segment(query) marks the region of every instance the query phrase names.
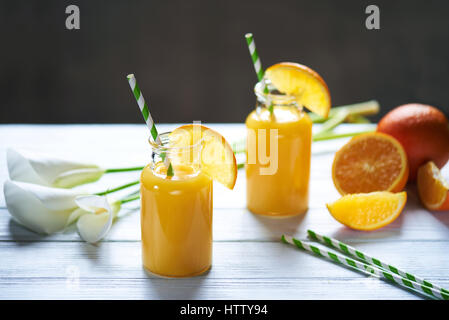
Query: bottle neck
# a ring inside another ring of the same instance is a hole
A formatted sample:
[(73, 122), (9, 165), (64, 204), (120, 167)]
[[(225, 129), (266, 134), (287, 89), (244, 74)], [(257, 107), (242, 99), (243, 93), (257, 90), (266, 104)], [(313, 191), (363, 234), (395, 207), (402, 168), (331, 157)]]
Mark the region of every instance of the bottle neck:
[(161, 144), (160, 145), (150, 139), (149, 141), (151, 148), (151, 160), (150, 167), (153, 173), (154, 174), (161, 177), (166, 177), (167, 169), (167, 164), (170, 163), (173, 168), (175, 179), (180, 178), (185, 178), (198, 175), (201, 169), (201, 143), (197, 143), (196, 145), (185, 147), (171, 147), (169, 138), (171, 131), (160, 135)]
[(257, 100), (256, 108), (267, 108), (271, 106), (276, 107), (289, 107), (296, 108), (302, 111), (302, 107), (298, 104), (296, 96), (283, 94), (275, 88), (271, 84), (268, 80), (264, 80), (257, 83), (255, 86), (254, 90)]

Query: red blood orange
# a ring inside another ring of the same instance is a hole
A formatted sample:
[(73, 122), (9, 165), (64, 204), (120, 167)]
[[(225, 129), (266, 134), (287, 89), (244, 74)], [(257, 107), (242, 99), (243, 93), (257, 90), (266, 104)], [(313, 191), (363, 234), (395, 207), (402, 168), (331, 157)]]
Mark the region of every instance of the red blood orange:
[(382, 118), (377, 127), (377, 131), (388, 134), (396, 138), (403, 146), (407, 154), (410, 171), (409, 177), (409, 181), (415, 181), (419, 166), (429, 161), (433, 161), (439, 169), (449, 160), (449, 132), (448, 121), (444, 114), (436, 108), (429, 105), (413, 103), (399, 106), (389, 112)]

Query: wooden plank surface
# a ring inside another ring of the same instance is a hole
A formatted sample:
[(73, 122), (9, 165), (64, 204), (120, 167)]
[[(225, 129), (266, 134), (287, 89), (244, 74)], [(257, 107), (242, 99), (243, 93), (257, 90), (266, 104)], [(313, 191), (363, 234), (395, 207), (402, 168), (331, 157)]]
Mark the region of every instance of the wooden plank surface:
[[(310, 210), (304, 215), (287, 219), (271, 219), (250, 214), (245, 207), (245, 182), (244, 171), (240, 170), (236, 187), (232, 192), (214, 184), (214, 259), (211, 271), (200, 277), (176, 280), (154, 278), (144, 273), (141, 266), (139, 213), (137, 203), (126, 204), (108, 236), (103, 242), (95, 246), (82, 242), (73, 227), (59, 234), (48, 236), (37, 235), (14, 222), (8, 214), (2, 193), (0, 197), (0, 299), (76, 298), (97, 299), (113, 298), (154, 299), (343, 299), (420, 299), (421, 297), (379, 280), (359, 274), (315, 257), (279, 242), (279, 237), (283, 232), (304, 239), (306, 230), (310, 228), (350, 243), (363, 250), (444, 286), (449, 287), (449, 212), (432, 213), (422, 209), (413, 186), (408, 187), (409, 200), (403, 213), (394, 223), (376, 232), (356, 232), (344, 227), (333, 219), (325, 208), (325, 203), (339, 197), (332, 183), (330, 169), (334, 153), (347, 139), (314, 143), (313, 148), (310, 199)], [(49, 154), (55, 156), (97, 163), (105, 167), (144, 165), (149, 157), (149, 148), (145, 140), (147, 133), (143, 125), (1, 125), (0, 130), (0, 183), (8, 178), (5, 157), (7, 147)], [(98, 182), (81, 188), (91, 191), (103, 190), (138, 178), (138, 172), (107, 175)], [(243, 124), (221, 124), (209, 126), (224, 134), (229, 141), (236, 141), (246, 134)], [(167, 131), (179, 125), (160, 125), (160, 131)], [(353, 126), (341, 126), (340, 131), (354, 130)]]
[[(419, 297), (375, 278), (366, 277), (313, 256), (281, 243), (233, 242), (215, 242), (214, 247), (214, 263), (212, 269), (206, 274), (197, 278), (183, 279), (160, 279), (149, 276), (142, 270), (140, 256), (140, 242), (106, 242), (96, 247), (82, 243), (48, 243), (44, 242), (22, 243), (1, 242), (0, 247), (2, 255), (2, 272), (0, 283), (2, 298), (125, 298), (174, 299), (325, 299), (339, 298), (415, 299)], [(441, 243), (428, 243), (415, 249), (410, 246), (399, 256), (394, 248), (385, 242), (375, 246), (364, 243), (355, 243), (358, 247), (381, 255), (390, 261), (402, 265), (406, 260), (405, 255), (422, 255), (430, 253), (437, 255), (436, 266), (426, 272), (424, 263), (419, 260), (406, 261), (409, 269), (443, 285), (449, 284), (446, 277), (449, 272), (448, 264), (443, 264), (447, 246)]]

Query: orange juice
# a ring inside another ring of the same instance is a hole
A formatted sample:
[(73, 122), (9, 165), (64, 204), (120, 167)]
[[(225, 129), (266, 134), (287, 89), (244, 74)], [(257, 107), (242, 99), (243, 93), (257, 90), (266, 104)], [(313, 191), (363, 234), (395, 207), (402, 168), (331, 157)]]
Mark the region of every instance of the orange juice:
[(143, 170), (141, 176), (141, 221), (143, 266), (151, 273), (167, 277), (185, 277), (197, 275), (202, 273), (210, 268), (212, 259), (212, 224), (213, 202), (212, 198), (213, 186), (211, 179), (194, 166), (178, 165), (172, 161), (175, 176), (171, 177), (166, 177), (166, 168), (162, 162), (148, 164)]
[[(294, 97), (272, 93), (265, 94), (261, 88), (261, 84), (257, 84), (255, 89), (259, 104), (256, 110), (250, 113), (246, 120), (247, 132), (247, 156), (246, 167), (247, 189), (247, 208), (254, 213), (277, 217), (294, 215), (304, 213), (308, 208), (308, 200), (312, 134), (312, 122), (308, 115), (298, 106)], [(270, 154), (272, 162), (277, 160), (277, 170), (268, 173), (263, 171), (270, 165), (263, 161), (264, 154)], [(267, 107), (271, 105), (273, 109), (273, 114), (270, 113)], [(272, 136), (277, 133), (276, 137)]]

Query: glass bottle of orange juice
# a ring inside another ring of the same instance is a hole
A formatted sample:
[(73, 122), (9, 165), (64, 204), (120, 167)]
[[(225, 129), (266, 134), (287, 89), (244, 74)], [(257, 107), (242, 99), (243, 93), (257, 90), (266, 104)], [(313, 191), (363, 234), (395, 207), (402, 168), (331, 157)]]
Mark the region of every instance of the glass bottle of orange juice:
[[(257, 99), (256, 109), (249, 114), (246, 120), (247, 134), (247, 152), (246, 167), (247, 189), (247, 208), (254, 213), (276, 217), (282, 217), (295, 215), (303, 213), (308, 209), (309, 182), (311, 155), (312, 129), (312, 121), (298, 103), (297, 97), (280, 93), (268, 82), (258, 82), (255, 87), (255, 92)], [(266, 83), (268, 90), (264, 90)]]
[[(150, 142), (152, 149), (152, 161), (143, 170), (141, 174), (141, 225), (143, 266), (150, 273), (166, 277), (185, 277), (199, 275), (210, 268), (212, 260), (212, 222), (213, 204), (212, 200), (213, 188), (212, 180), (201, 171), (201, 141), (189, 146), (173, 148), (169, 144), (169, 133), (159, 135), (163, 144), (159, 145)], [(163, 158), (169, 157), (174, 170), (174, 176), (167, 177)], [(188, 157), (189, 161), (180, 161)]]

